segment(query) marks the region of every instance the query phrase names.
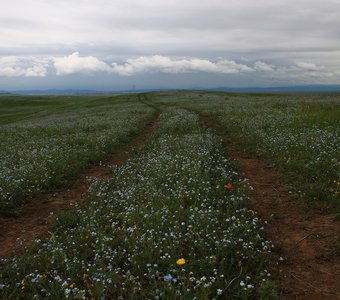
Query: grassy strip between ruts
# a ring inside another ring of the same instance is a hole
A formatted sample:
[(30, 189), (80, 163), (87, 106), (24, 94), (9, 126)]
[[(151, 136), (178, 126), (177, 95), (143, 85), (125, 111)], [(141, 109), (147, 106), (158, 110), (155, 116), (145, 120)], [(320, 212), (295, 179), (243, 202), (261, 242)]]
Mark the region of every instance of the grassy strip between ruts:
[(0, 298), (62, 299), (66, 298), (123, 299), (217, 299), (235, 298), (244, 299), (255, 297), (273, 299), (273, 289), (269, 271), (273, 256), (271, 242), (265, 239), (263, 225), (254, 212), (247, 209), (247, 183), (241, 179), (219, 149), (219, 141), (211, 132), (199, 127), (197, 115), (184, 110), (174, 109), (161, 114), (158, 127), (150, 139), (129, 158), (125, 165), (113, 167), (111, 179), (104, 181), (93, 181), (85, 206), (59, 216), (55, 223), (53, 236), (46, 240), (38, 241), (34, 247), (26, 250), (25, 255), (1, 261)]

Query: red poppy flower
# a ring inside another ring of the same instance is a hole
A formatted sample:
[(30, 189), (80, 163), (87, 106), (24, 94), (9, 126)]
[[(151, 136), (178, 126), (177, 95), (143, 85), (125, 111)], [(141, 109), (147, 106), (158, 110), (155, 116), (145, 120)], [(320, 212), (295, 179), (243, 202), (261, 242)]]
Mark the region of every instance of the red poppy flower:
[(227, 189), (231, 189), (232, 188), (232, 184), (228, 183), (226, 186)]

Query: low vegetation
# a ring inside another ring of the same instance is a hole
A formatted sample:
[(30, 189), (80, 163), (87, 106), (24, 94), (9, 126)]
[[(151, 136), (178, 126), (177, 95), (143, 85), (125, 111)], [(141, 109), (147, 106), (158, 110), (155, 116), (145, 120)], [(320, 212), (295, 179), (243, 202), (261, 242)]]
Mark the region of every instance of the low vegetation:
[(339, 130), (340, 122), (340, 96), (334, 95), (244, 95), (221, 93), (187, 92), (153, 94), (152, 99), (160, 105), (167, 106), (171, 105), (185, 107), (197, 111), (215, 120), (224, 132), (224, 138), (233, 150), (256, 154), (263, 158), (280, 171), (283, 179), (292, 185), (294, 195), (299, 198), (305, 205), (331, 211), (340, 207), (340, 182), (339, 178), (340, 170), (340, 134)]
[[(73, 209), (58, 215), (50, 226), (50, 236), (36, 241), (21, 252), (0, 261), (0, 299), (234, 299), (278, 299), (276, 284), (271, 278), (272, 265), (278, 263), (274, 246), (265, 234), (266, 221), (259, 218), (249, 205), (248, 193), (251, 188), (245, 179), (240, 176), (234, 163), (225, 157), (220, 135), (200, 124), (200, 115), (212, 119), (230, 146), (227, 150), (256, 154), (278, 169), (283, 179), (292, 185), (291, 193), (307, 205), (335, 211), (340, 207), (339, 198), (339, 96), (247, 95), (181, 91), (137, 95), (70, 97), (27, 97), (23, 108), (15, 109), (25, 99), (15, 96), (0, 96), (0, 105), (5, 108), (0, 114), (0, 216), (14, 214), (26, 199), (41, 192), (68, 185), (74, 176), (89, 165), (108, 156), (144, 127), (158, 109), (162, 111), (155, 130), (146, 142), (133, 150), (125, 164), (112, 167), (111, 174), (107, 180), (92, 179), (85, 201)], [(338, 240), (332, 248), (336, 256), (338, 252)]]
[(264, 238), (264, 225), (254, 212), (247, 208), (248, 200), (246, 194), (248, 186), (221, 153), (219, 139), (211, 132), (200, 128), (197, 114), (175, 109), (162, 113), (156, 130), (148, 142), (134, 153), (124, 165), (113, 168), (111, 178), (106, 181), (94, 180), (90, 188), (86, 204), (72, 212), (60, 216), (55, 223), (53, 237), (37, 242), (33, 249), (27, 249), (24, 256), (18, 256), (2, 261), (1, 276), (2, 298), (19, 298), (23, 296), (34, 299), (46, 298), (68, 298), (163, 299), (202, 299), (250, 298), (260, 294), (270, 282), (270, 270), (272, 243)]

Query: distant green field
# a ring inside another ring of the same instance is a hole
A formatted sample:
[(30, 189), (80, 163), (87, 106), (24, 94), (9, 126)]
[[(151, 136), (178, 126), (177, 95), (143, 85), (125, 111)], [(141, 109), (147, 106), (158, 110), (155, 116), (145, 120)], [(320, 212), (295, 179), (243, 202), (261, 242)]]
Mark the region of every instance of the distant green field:
[(77, 113), (80, 110), (87, 110), (85, 109), (100, 107), (104, 105), (117, 105), (126, 102), (132, 103), (137, 101), (137, 96), (107, 96), (95, 95), (77, 96), (73, 95), (69, 96), (32, 96), (10, 95), (0, 95), (0, 125), (29, 120), (33, 120), (51, 115), (69, 113), (73, 111)]
[(7, 95), (3, 96), (0, 96), (0, 124), (8, 124), (13, 122), (17, 122), (29, 119), (34, 119), (52, 114), (64, 112), (69, 111), (74, 106), (80, 105), (84, 105), (84, 99), (87, 102), (84, 98), (80, 99), (74, 99), (75, 97), (46, 96), (26, 96)]

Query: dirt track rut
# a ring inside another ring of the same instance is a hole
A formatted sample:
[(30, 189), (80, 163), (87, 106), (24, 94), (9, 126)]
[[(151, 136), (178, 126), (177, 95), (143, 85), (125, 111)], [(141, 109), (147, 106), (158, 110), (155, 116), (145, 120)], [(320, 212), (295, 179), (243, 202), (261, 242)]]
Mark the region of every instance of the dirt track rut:
[[(278, 172), (256, 157), (251, 157), (244, 154), (228, 151), (228, 144), (224, 145), (227, 157), (234, 159), (238, 162), (240, 170), (244, 177), (248, 178), (251, 185), (254, 189), (251, 195), (251, 205), (261, 218), (268, 221), (267, 232), (269, 237), (274, 243), (279, 254), (286, 259), (276, 267), (274, 275), (280, 285), (281, 291), (281, 299), (340, 299), (340, 258), (332, 253), (332, 246), (339, 236), (340, 230), (340, 222), (335, 220), (335, 215), (326, 215), (314, 210), (302, 210), (298, 202), (290, 197), (289, 187), (281, 181)], [(201, 116), (202, 125), (210, 127), (223, 137), (223, 129), (210, 118)]]
[(77, 203), (81, 202), (89, 187), (89, 182), (88, 178), (93, 177), (104, 179), (109, 176), (109, 166), (123, 164), (132, 148), (144, 142), (154, 130), (160, 112), (157, 112), (154, 118), (149, 122), (144, 130), (138, 134), (127, 144), (120, 150), (115, 153), (101, 164), (94, 165), (78, 176), (71, 187), (67, 189), (63, 189), (47, 194), (40, 195), (39, 197), (30, 200), (22, 209), (18, 217), (10, 218), (0, 218), (0, 258), (8, 256), (15, 250), (19, 250), (25, 245), (30, 243), (34, 240), (50, 233), (48, 229), (55, 213), (69, 209)]

